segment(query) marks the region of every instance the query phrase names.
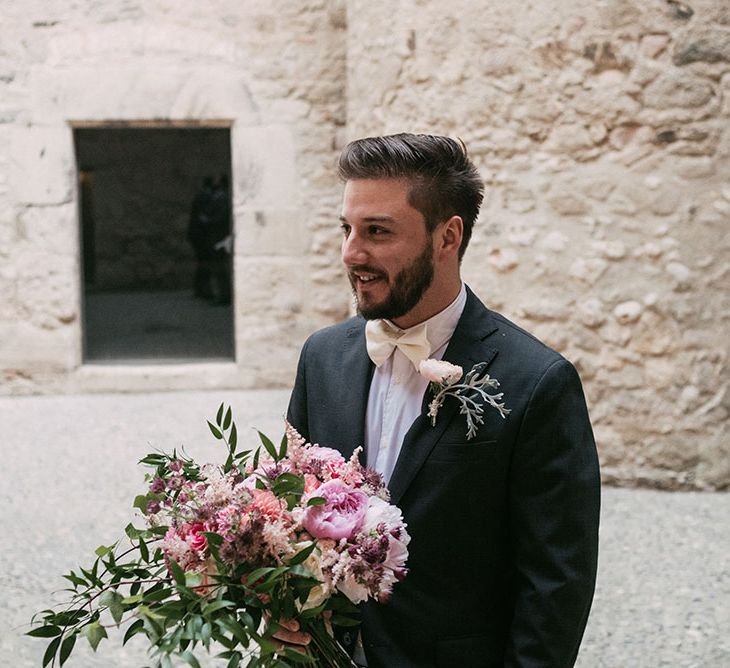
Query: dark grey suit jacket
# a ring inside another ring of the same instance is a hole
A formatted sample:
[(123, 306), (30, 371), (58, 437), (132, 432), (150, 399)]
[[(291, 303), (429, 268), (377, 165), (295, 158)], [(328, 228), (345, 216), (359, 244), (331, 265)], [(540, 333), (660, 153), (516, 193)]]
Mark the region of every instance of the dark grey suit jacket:
[[(363, 640), (370, 668), (466, 668), (507, 666), (558, 668), (573, 666), (591, 605), (596, 575), (600, 487), (597, 455), (580, 380), (571, 363), (502, 316), (487, 309), (469, 289), (465, 309), (443, 358), (468, 370), (477, 362), (487, 362), (490, 375), (500, 381), (509, 415), (504, 420), (495, 409), (485, 406), (485, 421), (474, 439), (467, 441), (465, 420), (453, 398), (446, 400), (433, 427), (426, 415), (428, 396), (424, 397), (423, 414), (413, 423), (405, 439), (389, 485), (393, 502), (402, 509), (411, 537), (408, 577), (396, 585), (391, 600), (385, 604), (369, 603), (363, 606)], [(307, 440), (339, 449), (346, 457), (364, 441), (365, 415), (373, 367), (366, 353), (363, 319), (358, 317), (312, 334), (303, 347), (287, 417)]]

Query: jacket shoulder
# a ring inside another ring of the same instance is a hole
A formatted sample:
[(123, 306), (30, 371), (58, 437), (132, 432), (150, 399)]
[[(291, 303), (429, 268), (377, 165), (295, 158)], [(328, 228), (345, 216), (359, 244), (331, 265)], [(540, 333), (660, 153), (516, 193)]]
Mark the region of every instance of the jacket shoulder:
[(561, 356), (558, 352), (549, 346), (533, 334), (515, 323), (505, 316), (500, 313), (491, 310), (490, 313), (501, 329), (505, 330), (524, 346), (531, 347), (541, 351), (548, 356)]
[(304, 345), (304, 349), (308, 351), (317, 351), (326, 349), (330, 349), (347, 339), (354, 336), (362, 335), (365, 327), (365, 320), (359, 316), (354, 316), (348, 320), (328, 326), (316, 331), (308, 337)]
[(502, 339), (510, 354), (523, 365), (531, 367), (534, 373), (541, 374), (541, 372), (552, 366), (558, 361), (573, 366), (563, 355), (552, 348), (538, 338), (503, 315), (490, 310), (490, 315), (497, 329), (492, 336)]

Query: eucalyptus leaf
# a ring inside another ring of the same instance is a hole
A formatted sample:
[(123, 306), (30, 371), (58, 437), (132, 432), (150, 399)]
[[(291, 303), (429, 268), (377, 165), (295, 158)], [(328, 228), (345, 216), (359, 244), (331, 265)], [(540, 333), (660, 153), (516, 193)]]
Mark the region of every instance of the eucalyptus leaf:
[(193, 668), (200, 668), (200, 665), (196, 657), (189, 651), (185, 651), (180, 654), (181, 658), (189, 664)]
[(316, 663), (315, 658), (292, 649), (287, 647), (284, 651), (284, 655), (287, 660), (293, 663), (298, 664), (307, 664), (311, 665)]
[(209, 421), (207, 421), (207, 423), (211, 432), (215, 438), (219, 440), (223, 439), (223, 435), (221, 431)]
[(221, 627), (227, 631), (243, 645), (247, 647), (248, 641), (248, 637), (246, 629), (238, 622), (229, 618), (223, 618), (217, 621), (218, 626)]
[(79, 586), (87, 586), (87, 581), (75, 574), (73, 570), (68, 574), (63, 576), (63, 578), (67, 579), (73, 584)]
[(77, 634), (73, 634), (68, 636), (62, 641), (60, 649), (59, 656), (60, 665), (62, 666), (66, 661), (70, 655), (76, 642)]
[(218, 409), (216, 416), (216, 424), (220, 426), (222, 421), (223, 414), (224, 408), (224, 403), (221, 403)]
[(332, 616), (331, 623), (336, 626), (347, 626), (352, 627), (360, 625), (360, 621), (347, 616), (337, 614)]
[(173, 558), (169, 558), (169, 565), (173, 578), (178, 585), (185, 586), (185, 574), (183, 570)]
[(25, 635), (38, 638), (50, 638), (62, 635), (62, 629), (57, 626), (53, 625), (54, 626), (42, 626), (32, 630), (26, 633)]
[(232, 652), (228, 662), (225, 668), (239, 668), (242, 658), (241, 652), (234, 651), (236, 652)]
[(278, 454), (276, 449), (272, 441), (264, 434), (259, 430), (257, 430), (260, 439), (265, 448), (274, 461), (278, 461)]
[(43, 668), (49, 664), (54, 658), (58, 650), (61, 640), (60, 635), (50, 642), (45, 652), (43, 657), (42, 664)]
[(314, 550), (316, 546), (313, 541), (309, 546), (303, 549), (291, 558), (288, 563), (291, 565), (301, 564), (303, 562), (311, 555)]
[(123, 646), (135, 635), (143, 631), (144, 627), (143, 621), (142, 619), (138, 619), (129, 626), (126, 631), (123, 640)]
[(231, 601), (220, 599), (222, 600), (217, 600), (204, 606), (202, 610), (202, 614), (207, 617), (218, 610), (225, 608), (235, 607), (236, 604)]

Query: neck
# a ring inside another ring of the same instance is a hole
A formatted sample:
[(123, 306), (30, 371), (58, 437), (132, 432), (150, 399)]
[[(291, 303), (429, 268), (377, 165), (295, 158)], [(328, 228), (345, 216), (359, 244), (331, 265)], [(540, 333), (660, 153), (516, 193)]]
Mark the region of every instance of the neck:
[(445, 309), (457, 298), (461, 289), (461, 277), (457, 275), (445, 285), (437, 286), (433, 284), (428, 288), (419, 302), (412, 310), (400, 317), (391, 321), (401, 329), (407, 329), (424, 322)]

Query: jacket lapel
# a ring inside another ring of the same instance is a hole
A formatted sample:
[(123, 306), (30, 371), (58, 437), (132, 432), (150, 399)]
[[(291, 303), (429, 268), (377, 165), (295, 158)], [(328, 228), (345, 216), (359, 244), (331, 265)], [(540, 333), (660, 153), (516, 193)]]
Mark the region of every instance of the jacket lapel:
[(359, 460), (365, 464), (365, 424), (369, 390), (374, 368), (373, 364), (367, 354), (365, 340), (365, 321), (359, 318), (346, 333), (339, 370), (338, 419), (332, 424), (337, 431), (332, 436), (332, 443), (337, 443), (343, 456), (349, 458), (356, 447), (363, 446), (363, 452)]
[[(432, 450), (452, 420), (459, 415), (458, 402), (447, 399), (439, 411), (435, 426), (431, 426), (431, 420), (426, 414), (431, 397), (430, 389), (424, 395), (421, 415), (414, 421), (406, 435), (389, 484), (392, 503), (397, 504)], [(461, 366), (466, 374), (477, 362), (490, 363), (497, 354), (496, 348), (488, 345), (484, 340), (498, 328), (489, 312), (467, 287), (467, 301), (462, 315), (442, 359)]]

